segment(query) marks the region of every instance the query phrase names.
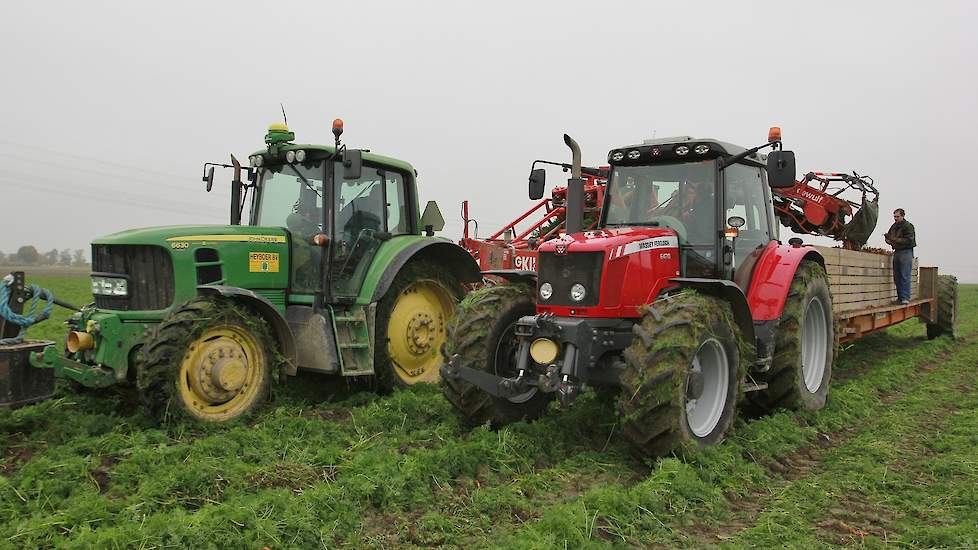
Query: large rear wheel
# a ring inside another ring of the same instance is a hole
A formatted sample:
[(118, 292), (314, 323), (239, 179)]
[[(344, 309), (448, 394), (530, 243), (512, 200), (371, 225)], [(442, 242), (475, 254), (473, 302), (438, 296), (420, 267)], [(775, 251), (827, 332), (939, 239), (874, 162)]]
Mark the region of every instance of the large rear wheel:
[(767, 372), (755, 376), (756, 381), (767, 383), (768, 388), (747, 394), (749, 401), (762, 413), (781, 408), (791, 409), (820, 410), (826, 402), (836, 347), (832, 309), (832, 301), (826, 272), (818, 263), (804, 260), (799, 266), (793, 279), (780, 321), (772, 364)]
[[(450, 326), (446, 352), (448, 356), (457, 355), (461, 365), (486, 371), (502, 377), (515, 377), (518, 351), (515, 329), (516, 322), (522, 317), (535, 314), (535, 291), (531, 286), (520, 284), (505, 284), (483, 288), (470, 294), (460, 304), (457, 315)], [(445, 379), (442, 392), (470, 425), (481, 425), (487, 423), (496, 428), (516, 421), (536, 419), (544, 413), (552, 395), (533, 388), (522, 394), (511, 398), (496, 398), (465, 381), (458, 379)]]
[(625, 352), (626, 369), (621, 379), (623, 389), (618, 406), (625, 437), (645, 456), (660, 456), (685, 448), (699, 448), (721, 442), (734, 420), (741, 373), (740, 337), (729, 304), (719, 299), (689, 291), (658, 300), (649, 307), (641, 323), (634, 326), (635, 339)]
[(442, 362), (440, 351), (446, 340), (447, 326), (462, 295), (463, 289), (461, 282), (451, 276), (444, 268), (425, 261), (415, 261), (404, 267), (378, 305), (376, 325), (375, 354), (374, 364), (378, 386), (383, 392), (420, 383), (437, 383)]

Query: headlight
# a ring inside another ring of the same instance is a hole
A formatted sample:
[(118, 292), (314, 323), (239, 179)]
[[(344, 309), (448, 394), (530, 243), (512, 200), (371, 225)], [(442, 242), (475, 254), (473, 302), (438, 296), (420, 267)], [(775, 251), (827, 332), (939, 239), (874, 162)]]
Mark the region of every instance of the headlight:
[(688, 146), (684, 145), (680, 145), (675, 148), (674, 152), (679, 156), (683, 156), (689, 153), (690, 149)]
[(621, 151), (616, 151), (611, 155), (611, 159), (615, 161), (621, 161), (624, 157), (624, 153)]
[(694, 152), (697, 154), (702, 155), (707, 153), (710, 149), (708, 145), (706, 144), (699, 144), (694, 147)]
[(539, 291), (540, 297), (544, 300), (548, 300), (552, 296), (553, 290), (552, 285), (548, 282), (544, 282), (540, 287)]
[(295, 152), (295, 160), (300, 163), (304, 162), (306, 158), (306, 151), (304, 150), (300, 150)]
[(637, 150), (633, 150), (628, 153), (628, 158), (631, 160), (635, 160), (639, 159), (641, 153)]
[(91, 285), (93, 295), (114, 296), (128, 296), (128, 281), (123, 278), (99, 277), (92, 277)]
[(295, 162), (296, 158), (296, 152), (291, 150), (286, 153), (285, 157), (287, 162), (291, 164)]
[(585, 286), (579, 283), (575, 283), (571, 288), (570, 293), (570, 298), (574, 301), (579, 302), (583, 300), (586, 295), (586, 291)]

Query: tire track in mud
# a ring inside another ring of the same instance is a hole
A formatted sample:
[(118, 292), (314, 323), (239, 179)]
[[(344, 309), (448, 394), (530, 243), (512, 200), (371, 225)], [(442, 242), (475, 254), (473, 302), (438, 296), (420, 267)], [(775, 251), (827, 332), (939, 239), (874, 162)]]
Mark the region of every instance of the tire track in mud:
[[(691, 538), (705, 544), (716, 544), (731, 539), (739, 532), (754, 526), (758, 518), (772, 503), (775, 496), (781, 493), (790, 485), (802, 479), (823, 474), (828, 470), (822, 461), (826, 455), (848, 443), (865, 430), (877, 422), (878, 417), (868, 417), (858, 424), (828, 433), (820, 432), (811, 443), (781, 458), (763, 463), (770, 475), (770, 482), (763, 488), (755, 488), (746, 495), (728, 497), (730, 510), (740, 510), (737, 515), (715, 525), (700, 524), (690, 528)], [(835, 507), (829, 510), (829, 517), (818, 524), (819, 528), (835, 534), (836, 538), (846, 535), (858, 537), (876, 533), (852, 526), (859, 519), (869, 520), (867, 525), (880, 524), (893, 517), (889, 512), (880, 513), (878, 509), (863, 502), (858, 498), (852, 498), (850, 509)], [(944, 363), (951, 357), (970, 349), (974, 343), (973, 334), (955, 341), (959, 344), (953, 349), (947, 350), (918, 367), (910, 375), (901, 389), (879, 393), (880, 411), (909, 397), (918, 389), (916, 382), (931, 374), (937, 365)], [(942, 402), (940, 412), (949, 412), (955, 407), (950, 403)], [(845, 378), (850, 378), (869, 368), (860, 368)], [(886, 352), (878, 355), (889, 355), (898, 350), (888, 348)], [(943, 416), (928, 415), (928, 419), (947, 418)], [(927, 423), (926, 419), (920, 424), (924, 429)], [(852, 543), (856, 539), (849, 537), (847, 541)]]

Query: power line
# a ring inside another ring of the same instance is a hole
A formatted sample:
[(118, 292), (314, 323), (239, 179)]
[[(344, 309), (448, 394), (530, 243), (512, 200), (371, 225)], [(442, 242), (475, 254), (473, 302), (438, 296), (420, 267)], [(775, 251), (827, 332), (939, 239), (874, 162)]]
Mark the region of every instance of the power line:
[[(138, 177), (134, 177), (130, 174), (125, 174), (118, 172), (111, 172), (89, 168), (82, 166), (65, 164), (52, 161), (46, 158), (31, 157), (8, 152), (0, 151), (0, 156), (8, 157), (23, 160), (29, 162), (33, 165), (49, 166), (58, 169), (76, 172), (83, 172), (113, 178), (126, 180), (128, 182), (133, 182), (158, 187), (166, 184), (159, 181), (152, 181)], [(174, 179), (167, 177), (168, 183)], [(185, 180), (186, 176), (179, 178), (179, 180)]]
[(112, 161), (108, 161), (92, 157), (89, 157), (33, 145), (25, 144), (21, 142), (10, 141), (5, 139), (0, 138), (0, 143), (10, 146), (37, 150), (85, 161), (95, 162), (129, 170), (133, 170), (164, 177), (171, 178), (183, 178), (183, 176), (173, 174), (119, 163)]
[(150, 210), (160, 210), (180, 214), (192, 213), (201, 215), (214, 214), (213, 210), (208, 212), (192, 208), (180, 208), (173, 206), (167, 206), (159, 204), (147, 204), (145, 200), (131, 199), (119, 197), (107, 198), (103, 196), (94, 196), (88, 193), (83, 193), (61, 187), (56, 188), (48, 186), (36, 185), (26, 187), (20, 182), (0, 178), (0, 186), (15, 187), (22, 190), (39, 192), (47, 194), (71, 197), (96, 202), (103, 204), (108, 203), (139, 207)]

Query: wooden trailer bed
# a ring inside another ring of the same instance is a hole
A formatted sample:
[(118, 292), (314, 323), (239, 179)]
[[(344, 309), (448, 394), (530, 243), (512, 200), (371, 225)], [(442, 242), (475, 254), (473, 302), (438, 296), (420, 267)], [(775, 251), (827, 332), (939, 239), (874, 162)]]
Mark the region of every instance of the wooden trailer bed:
[(840, 343), (844, 343), (911, 318), (918, 317), (927, 322), (936, 322), (937, 267), (919, 267), (917, 257), (913, 260), (911, 288), (912, 296), (910, 305), (895, 304), (896, 292), (892, 272), (892, 256), (883, 254), (817, 246), (818, 251), (824, 256), (833, 300), (833, 312), (836, 317)]

